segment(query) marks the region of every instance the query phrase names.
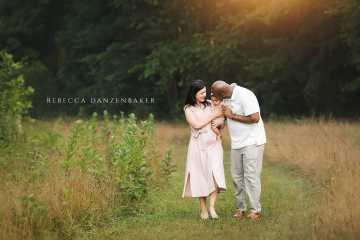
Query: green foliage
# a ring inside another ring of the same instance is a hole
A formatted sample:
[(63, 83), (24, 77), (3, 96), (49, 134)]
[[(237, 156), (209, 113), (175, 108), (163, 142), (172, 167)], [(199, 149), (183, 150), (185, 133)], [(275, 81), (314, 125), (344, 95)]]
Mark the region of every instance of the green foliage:
[(151, 183), (149, 180), (151, 179), (151, 172), (146, 161), (144, 149), (152, 135), (153, 127), (153, 119), (151, 116), (139, 126), (136, 122), (136, 118), (134, 114), (130, 114), (125, 126), (126, 126), (123, 133), (121, 142), (116, 144), (113, 149), (112, 158), (112, 162), (115, 172), (117, 185), (122, 197), (121, 199), (126, 207), (143, 199), (146, 195)]
[(173, 149), (169, 149), (166, 153), (165, 157), (164, 157), (160, 163), (160, 177), (164, 178), (163, 179), (163, 183), (165, 184), (169, 182), (169, 179), (173, 172), (174, 173), (176, 170), (176, 166), (171, 162), (172, 160)]
[(129, 97), (150, 96), (155, 97), (157, 103), (148, 105), (128, 104), (120, 106), (125, 113), (134, 112), (140, 117), (145, 117), (150, 112), (155, 112), (160, 118), (177, 118), (181, 113), (182, 105), (191, 80), (201, 78), (209, 84), (219, 79), (240, 84), (253, 90), (259, 98), (265, 115), (292, 115), (331, 114), (335, 116), (350, 117), (359, 115), (358, 107), (360, 84), (359, 76), (360, 66), (359, 0), (332, 0), (328, 1), (294, 0), (258, 0), (234, 1), (196, 0), (192, 1), (178, 0), (147, 0), (125, 1), (120, 0), (68, 1), (45, 1), (37, 0), (30, 4), (16, 0), (0, 5), (0, 47), (8, 50), (20, 59), (25, 59), (27, 63), (23, 71), (29, 85), (35, 88), (33, 115), (57, 114), (61, 112), (75, 115), (81, 112), (86, 115), (107, 109), (111, 115), (119, 110), (117, 105), (90, 104), (86, 105), (72, 104), (60, 104), (53, 107), (44, 100), (46, 96), (112, 96)]
[[(5, 185), (0, 190), (4, 207), (0, 207), (0, 219), (6, 215), (5, 221), (9, 228), (6, 234), (7, 228), (0, 228), (0, 233), (9, 236), (12, 232), (17, 240), (21, 234), (21, 239), (45, 239), (47, 235), (56, 236), (60, 239), (71, 239), (80, 231), (86, 231), (107, 222), (122, 217), (145, 211), (151, 192), (160, 190), (167, 186), (174, 168), (171, 162), (172, 156), (170, 149), (163, 157), (155, 141), (154, 122), (154, 117), (151, 113), (145, 121), (138, 120), (134, 113), (125, 117), (124, 113), (110, 117), (106, 110), (100, 117), (95, 111), (89, 119), (74, 120), (70, 122), (56, 121), (55, 125), (40, 121), (25, 121), (25, 140), (0, 149), (0, 176)], [(17, 190), (9, 190), (8, 185)]]
[(30, 225), (31, 229), (31, 234), (34, 238), (36, 236), (40, 236), (43, 232), (43, 225), (46, 223), (48, 215), (49, 210), (47, 206), (43, 203), (37, 200), (34, 194), (29, 194), (24, 196), (21, 200), (21, 206), (24, 210), (18, 215), (20, 216), (14, 216), (14, 219), (16, 219), (16, 223), (15, 224), (19, 226)]
[(75, 122), (75, 126), (71, 129), (69, 139), (68, 139), (66, 147), (65, 158), (62, 164), (62, 165), (66, 172), (70, 172), (68, 171), (74, 166), (76, 159), (76, 153), (78, 149), (79, 141), (80, 138), (82, 134), (82, 122), (83, 121), (79, 120)]
[[(112, 122), (109, 118), (107, 111), (104, 111), (102, 124), (100, 125), (97, 120), (97, 113), (93, 113), (92, 117), (88, 121), (78, 120), (72, 126), (66, 143), (64, 160), (61, 162), (66, 175), (70, 177), (72, 169), (80, 168), (84, 172), (91, 175), (100, 182), (107, 182), (115, 185), (118, 190), (119, 196), (119, 203), (125, 211), (131, 211), (136, 210), (137, 203), (141, 203), (146, 197), (151, 185), (156, 185), (156, 181), (160, 181), (166, 183), (168, 178), (173, 171), (173, 167), (170, 162), (171, 160), (171, 152), (166, 153), (164, 160), (157, 153), (156, 147), (153, 143), (154, 129), (154, 118), (152, 114), (145, 120), (139, 122), (136, 118), (135, 114), (129, 114), (128, 118), (114, 116)], [(160, 166), (160, 170), (152, 169), (150, 164), (150, 160), (159, 162)], [(156, 152), (150, 156), (159, 159), (149, 159), (147, 155), (148, 150)], [(161, 179), (154, 179), (153, 177), (156, 171), (160, 172)], [(99, 148), (100, 145), (106, 145), (102, 148)]]
[(11, 55), (3, 51), (0, 51), (0, 145), (7, 144), (14, 141), (18, 135), (22, 130), (22, 117), (32, 105), (28, 98), (33, 92), (33, 88), (24, 86), (24, 78), (19, 72), (22, 67), (20, 63), (16, 63)]

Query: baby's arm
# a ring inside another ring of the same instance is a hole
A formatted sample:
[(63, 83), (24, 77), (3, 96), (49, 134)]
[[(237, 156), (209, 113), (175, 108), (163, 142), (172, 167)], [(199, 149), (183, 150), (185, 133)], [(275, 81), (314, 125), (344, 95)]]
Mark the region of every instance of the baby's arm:
[(225, 126), (225, 121), (222, 122), (222, 123), (218, 125), (218, 127), (220, 130), (224, 128)]
[(216, 135), (216, 140), (218, 137), (222, 137), (221, 136), (220, 126), (216, 125), (212, 120), (211, 127), (212, 131), (213, 130)]
[(212, 120), (212, 122), (214, 124), (211, 124), (217, 127), (220, 129), (223, 129), (225, 126), (225, 118), (223, 117), (218, 117)]
[(219, 136), (220, 134), (221, 136), (221, 133), (218, 127), (214, 126), (211, 127), (211, 128), (215, 133), (215, 134)]

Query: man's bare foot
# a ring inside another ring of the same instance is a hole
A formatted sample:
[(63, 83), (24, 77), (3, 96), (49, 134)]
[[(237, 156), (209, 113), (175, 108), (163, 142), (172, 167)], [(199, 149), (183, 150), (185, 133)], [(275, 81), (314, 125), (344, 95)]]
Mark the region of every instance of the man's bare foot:
[(243, 217), (245, 213), (245, 211), (238, 209), (237, 209), (234, 214), (233, 217), (237, 219), (239, 219)]
[(256, 220), (260, 218), (261, 216), (262, 215), (258, 212), (252, 212), (248, 214), (247, 217), (252, 220)]

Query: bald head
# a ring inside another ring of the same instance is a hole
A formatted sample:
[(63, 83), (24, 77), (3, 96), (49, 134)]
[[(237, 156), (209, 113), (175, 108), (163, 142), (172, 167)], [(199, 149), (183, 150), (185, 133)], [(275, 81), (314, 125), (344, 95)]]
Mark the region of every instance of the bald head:
[(231, 96), (233, 88), (227, 83), (226, 82), (221, 80), (218, 80), (214, 82), (211, 87), (211, 90), (214, 95), (223, 97), (227, 97)]

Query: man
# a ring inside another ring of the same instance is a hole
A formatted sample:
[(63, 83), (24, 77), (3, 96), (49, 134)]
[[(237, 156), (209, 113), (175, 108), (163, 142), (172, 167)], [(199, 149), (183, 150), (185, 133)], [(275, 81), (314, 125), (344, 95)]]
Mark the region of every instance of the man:
[(253, 220), (260, 218), (261, 214), (260, 193), (261, 195), (261, 174), (264, 149), (266, 138), (264, 126), (260, 113), (259, 105), (256, 97), (254, 93), (248, 89), (239, 86), (234, 83), (230, 85), (223, 81), (215, 81), (211, 88), (214, 95), (223, 96), (224, 100), (229, 102), (229, 106), (224, 106), (223, 109), (224, 114), (227, 118), (229, 133), (231, 141), (231, 174), (234, 186), (236, 202), (236, 209), (234, 217), (238, 219), (245, 215), (246, 207), (246, 196), (248, 197), (250, 205), (250, 213), (246, 216)]

